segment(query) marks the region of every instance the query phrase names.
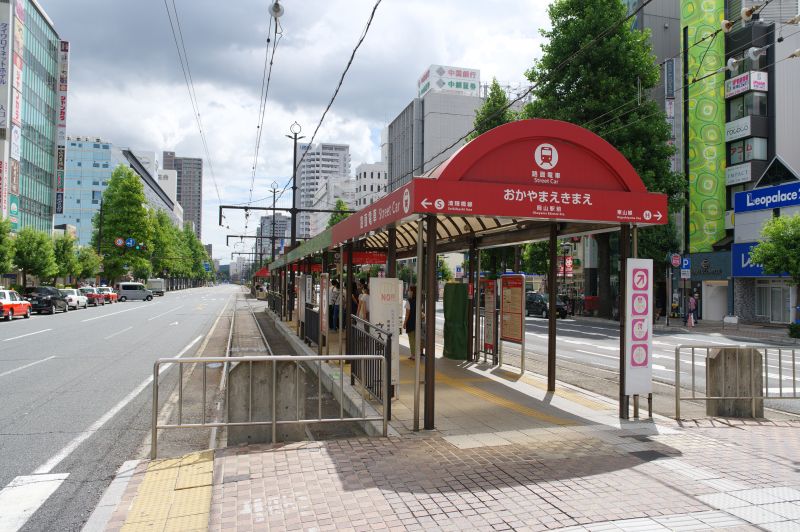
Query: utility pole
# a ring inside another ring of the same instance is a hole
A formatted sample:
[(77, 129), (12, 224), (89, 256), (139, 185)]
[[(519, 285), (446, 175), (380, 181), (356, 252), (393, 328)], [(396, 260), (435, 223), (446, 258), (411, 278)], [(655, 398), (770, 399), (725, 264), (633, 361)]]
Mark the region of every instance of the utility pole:
[(302, 129), (300, 125), (295, 121), (290, 127), (291, 135), (285, 135), (289, 138), (293, 139), (293, 162), (292, 189), (292, 197), (293, 203), (290, 211), (291, 215), (291, 246), (294, 247), (297, 242), (297, 217), (299, 209), (297, 193), (297, 140), (305, 137), (298, 136)]
[[(274, 263), (276, 250), (275, 241), (275, 223), (276, 209), (275, 211), (276, 203), (276, 196), (278, 183), (274, 180), (272, 183), (272, 189), (271, 189), (273, 197), (272, 214), (272, 220), (271, 259)], [(295, 153), (296, 155), (296, 148)]]
[(97, 245), (97, 253), (102, 257), (101, 251), (101, 247), (103, 228), (103, 200), (101, 197), (100, 201), (99, 212), (99, 223)]

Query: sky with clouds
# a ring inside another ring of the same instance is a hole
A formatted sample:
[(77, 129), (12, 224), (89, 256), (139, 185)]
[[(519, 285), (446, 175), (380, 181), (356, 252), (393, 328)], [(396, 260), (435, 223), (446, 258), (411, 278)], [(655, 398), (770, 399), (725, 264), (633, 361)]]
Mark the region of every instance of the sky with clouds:
[[(480, 69), (483, 82), (495, 77), (502, 82), (519, 83), (541, 50), (540, 29), (548, 25), (547, 0), (382, 0), (370, 30), (315, 141), (349, 143), (353, 170), (359, 163), (380, 160), (379, 132), (411, 101), (416, 92), (416, 80), (431, 63)], [(180, 156), (205, 157), (163, 0), (39, 0), (63, 39), (71, 41), (68, 135), (99, 137), (139, 150), (173, 150)], [(242, 211), (226, 211), (226, 228), (218, 225), (218, 206), (249, 201), (270, 0), (175, 0), (217, 185), (205, 163), (203, 241), (214, 245), (214, 257), (228, 263), (233, 247), (225, 247), (225, 234), (239, 234), (246, 229)], [(283, 0), (282, 35), (275, 55), (252, 199), (265, 198), (273, 180), (282, 188), (292, 171), (292, 147), (285, 135), (295, 120), (302, 125), (304, 135), (313, 132), (371, 12), (374, 0)], [(247, 230), (253, 235), (257, 222), (252, 217)], [(288, 206), (292, 200), (287, 192), (282, 201)]]

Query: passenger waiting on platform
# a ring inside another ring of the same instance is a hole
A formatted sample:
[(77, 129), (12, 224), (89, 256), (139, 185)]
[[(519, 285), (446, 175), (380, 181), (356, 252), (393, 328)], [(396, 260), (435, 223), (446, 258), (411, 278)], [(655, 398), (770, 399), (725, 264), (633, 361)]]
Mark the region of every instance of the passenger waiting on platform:
[(329, 329), (333, 331), (337, 331), (339, 326), (340, 291), (339, 281), (334, 279), (331, 283), (329, 298)]
[(408, 289), (407, 295), (408, 303), (406, 307), (406, 312), (403, 327), (408, 335), (409, 339), (409, 344), (411, 355), (409, 359), (414, 361), (416, 354), (416, 344), (415, 340), (416, 334), (415, 326), (416, 320), (416, 287), (412, 284)]
[(361, 288), (361, 293), (358, 298), (358, 304), (357, 315), (362, 319), (369, 322), (369, 289), (367, 284), (362, 280)]

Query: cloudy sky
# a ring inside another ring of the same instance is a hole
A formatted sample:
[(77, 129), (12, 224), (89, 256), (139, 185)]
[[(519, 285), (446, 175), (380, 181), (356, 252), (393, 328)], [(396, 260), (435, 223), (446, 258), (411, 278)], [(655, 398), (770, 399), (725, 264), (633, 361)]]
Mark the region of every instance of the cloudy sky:
[[(415, 97), (417, 79), (431, 63), (478, 68), (484, 81), (495, 77), (502, 82), (519, 83), (541, 49), (540, 28), (547, 26), (546, 0), (383, 0), (331, 111), (315, 141), (349, 143), (353, 165), (380, 160), (379, 132)], [(64, 39), (71, 41), (68, 135), (99, 136), (124, 146), (151, 151), (173, 150), (179, 155), (205, 157), (173, 39), (164, 0), (39, 0)], [(246, 229), (243, 211), (226, 211), (226, 227), (218, 227), (218, 204), (234, 204), (249, 201), (270, 0), (175, 0), (217, 184), (205, 162), (203, 242), (213, 244), (214, 257), (228, 263), (233, 249), (225, 247), (225, 234), (239, 234)], [(292, 157), (291, 141), (284, 136), (295, 119), (303, 126), (303, 135), (312, 133), (373, 7), (373, 0), (282, 0), (286, 12), (280, 19), (283, 35), (275, 54), (253, 199), (265, 198), (273, 180), (282, 188), (291, 175)], [(252, 217), (247, 229), (252, 235), (257, 222)], [(292, 202), (288, 192), (282, 202)]]

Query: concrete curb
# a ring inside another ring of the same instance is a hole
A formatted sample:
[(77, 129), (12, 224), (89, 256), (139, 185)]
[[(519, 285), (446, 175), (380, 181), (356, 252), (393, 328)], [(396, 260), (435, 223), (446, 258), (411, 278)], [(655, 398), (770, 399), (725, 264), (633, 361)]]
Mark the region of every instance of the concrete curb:
[(104, 493), (100, 501), (92, 513), (82, 529), (83, 532), (103, 532), (122, 498), (129, 482), (133, 476), (137, 467), (142, 460), (131, 460), (123, 463), (118, 470), (114, 479)]
[[(342, 398), (344, 410), (350, 417), (377, 417), (382, 415), (369, 402), (363, 401), (361, 396), (349, 383), (349, 379), (346, 378)], [(313, 350), (299, 338), (271, 311), (267, 309), (266, 311), (278, 326), (278, 329), (284, 336), (298, 351), (310, 356), (316, 356), (317, 352)], [(327, 391), (337, 397), (339, 396), (338, 389), (338, 381), (339, 376), (328, 364), (308, 364), (312, 371), (316, 374), (318, 367), (322, 369), (321, 382)], [(364, 426), (367, 433), (371, 436), (382, 436), (383, 432), (380, 422), (365, 422)], [(389, 424), (388, 431), (388, 436), (399, 436), (399, 433)], [(361, 409), (362, 401), (365, 407), (363, 412)]]

